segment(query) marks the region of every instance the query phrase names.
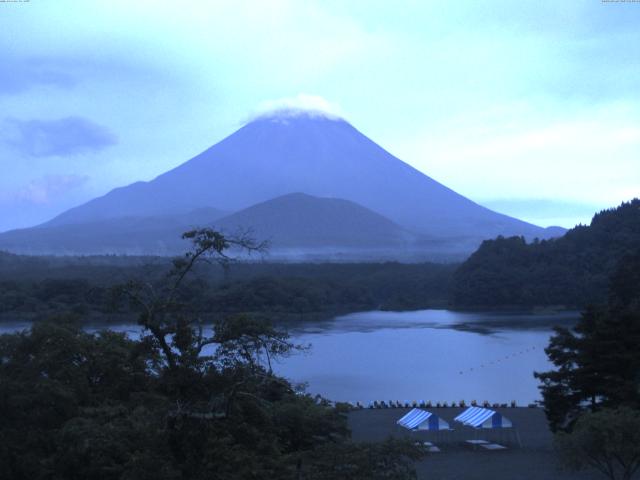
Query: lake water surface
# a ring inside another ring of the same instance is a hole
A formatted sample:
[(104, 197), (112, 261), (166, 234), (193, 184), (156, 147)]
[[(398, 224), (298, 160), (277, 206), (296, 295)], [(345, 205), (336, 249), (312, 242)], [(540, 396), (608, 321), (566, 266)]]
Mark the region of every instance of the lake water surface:
[(296, 341), (313, 345), (310, 353), (288, 358), (277, 367), (278, 372), (294, 381), (308, 382), (308, 392), (321, 394), (332, 400), (369, 402), (374, 400), (427, 401), (488, 401), (501, 403), (515, 400), (522, 405), (540, 398), (537, 381), (533, 376), (533, 371), (545, 371), (551, 367), (544, 352), (554, 325), (572, 326), (580, 316), (576, 312), (548, 315), (479, 313), (464, 313), (441, 310), (425, 310), (409, 312), (364, 312), (339, 317), (331, 321), (306, 326), (291, 331)]
[[(551, 368), (544, 352), (554, 325), (570, 326), (576, 322), (579, 315), (575, 312), (549, 315), (478, 313), (463, 313), (444, 310), (425, 310), (408, 312), (384, 312), (376, 311), (350, 314), (326, 321), (294, 326), (290, 329), (294, 342), (311, 345), (311, 351), (288, 358), (273, 366), (277, 372), (295, 382), (306, 382), (309, 393), (318, 393), (332, 400), (369, 402), (375, 400), (451, 402), (477, 400), (503, 403), (515, 400), (520, 404), (527, 404), (540, 398), (533, 372)], [(29, 327), (26, 322), (0, 324), (0, 334)], [(136, 336), (140, 333), (138, 325), (118, 325), (109, 327)]]

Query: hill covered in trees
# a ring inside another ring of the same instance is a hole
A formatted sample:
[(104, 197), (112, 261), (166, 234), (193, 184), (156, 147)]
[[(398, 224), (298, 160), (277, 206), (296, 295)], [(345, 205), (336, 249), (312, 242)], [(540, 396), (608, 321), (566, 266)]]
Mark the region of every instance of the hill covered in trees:
[(523, 237), (499, 238), (483, 242), (479, 249), (456, 271), (453, 278), (452, 303), (457, 307), (481, 307), (490, 308), (511, 306), (516, 307), (555, 306), (582, 307), (590, 303), (603, 303), (606, 299), (610, 276), (618, 263), (625, 255), (637, 252), (640, 248), (640, 199), (635, 199), (619, 206), (596, 214), (589, 226), (579, 225), (560, 238), (527, 243)]

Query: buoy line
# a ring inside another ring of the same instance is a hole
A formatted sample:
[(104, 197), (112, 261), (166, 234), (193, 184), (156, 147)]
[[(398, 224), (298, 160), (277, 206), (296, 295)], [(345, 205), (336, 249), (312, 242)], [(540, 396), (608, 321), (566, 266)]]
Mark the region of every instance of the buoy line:
[(459, 375), (464, 375), (462, 374), (473, 372), (475, 368), (484, 368), (495, 364), (504, 363), (508, 360), (516, 358), (520, 356), (531, 352), (537, 350), (536, 346), (532, 346), (526, 349), (490, 361), (482, 363), (474, 367), (470, 367), (464, 370), (459, 370)]

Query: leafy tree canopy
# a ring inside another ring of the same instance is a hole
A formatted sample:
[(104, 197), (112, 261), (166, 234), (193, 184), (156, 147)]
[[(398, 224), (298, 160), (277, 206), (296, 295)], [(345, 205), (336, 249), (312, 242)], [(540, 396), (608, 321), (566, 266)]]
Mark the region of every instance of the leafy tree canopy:
[(588, 413), (580, 417), (571, 433), (562, 433), (557, 436), (556, 445), (564, 464), (571, 469), (581, 469), (587, 467), (595, 468), (611, 480), (630, 480), (640, 467), (640, 411), (626, 407), (615, 409), (605, 409), (595, 413)]
[(608, 305), (588, 307), (574, 329), (558, 328), (545, 352), (556, 368), (551, 371), (535, 374), (541, 381), (541, 387), (545, 409), (553, 430), (568, 428), (583, 411), (595, 411), (603, 407), (616, 407), (622, 405), (640, 408), (640, 310), (640, 249), (637, 254), (624, 257), (612, 278)]
[[(5, 478), (18, 479), (264, 479), (301, 479), (416, 478), (412, 462), (425, 454), (420, 448), (407, 442), (391, 441), (381, 444), (351, 444), (344, 414), (327, 403), (297, 391), (288, 381), (275, 375), (269, 362), (300, 348), (291, 342), (286, 332), (247, 316), (228, 317), (208, 327), (189, 307), (189, 291), (183, 286), (197, 262), (207, 259), (226, 261), (225, 250), (234, 242), (206, 229), (187, 233), (195, 248), (183, 258), (176, 260), (170, 272), (158, 281), (145, 284), (130, 282), (120, 289), (139, 313), (139, 322), (145, 331), (140, 340), (131, 340), (123, 334), (106, 331), (91, 334), (81, 328), (74, 317), (57, 318), (52, 322), (37, 323), (28, 331), (0, 337), (0, 470)], [(241, 240), (236, 246), (251, 249), (255, 244)]]
[(610, 277), (621, 259), (637, 250), (640, 245), (640, 199), (635, 199), (616, 208), (597, 213), (589, 226), (580, 225), (568, 231), (563, 237), (527, 243), (522, 237), (500, 238), (483, 242), (480, 247), (454, 274), (452, 293), (454, 305), (462, 307), (487, 307), (510, 306), (529, 307), (550, 305), (582, 308), (589, 304), (605, 302)]

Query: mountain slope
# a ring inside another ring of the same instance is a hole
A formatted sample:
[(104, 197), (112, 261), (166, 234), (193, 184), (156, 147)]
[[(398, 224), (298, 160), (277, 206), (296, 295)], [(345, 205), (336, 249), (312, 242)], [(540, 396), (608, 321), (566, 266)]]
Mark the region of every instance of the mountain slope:
[(23, 254), (122, 254), (134, 255), (145, 254), (154, 254), (161, 255), (178, 253), (188, 249), (189, 243), (181, 239), (181, 234), (195, 226), (211, 226), (214, 221), (225, 215), (225, 212), (212, 208), (201, 208), (182, 214), (162, 215), (141, 217), (133, 216), (110, 218), (81, 223), (44, 226), (34, 228), (14, 230), (0, 234), (0, 249)]
[(52, 220), (48, 225), (85, 222), (112, 217), (138, 215), (156, 215), (160, 212), (183, 212), (205, 205), (215, 205), (223, 210), (234, 211), (292, 192), (303, 192), (311, 195), (347, 199), (378, 212), (404, 227), (420, 232), (443, 237), (464, 235), (478, 239), (511, 234), (546, 237), (544, 229), (489, 210), (469, 200), (430, 178), (388, 153), (345, 121), (309, 114), (263, 117), (249, 123), (217, 144), (187, 162), (149, 182), (139, 182), (123, 187), (66, 212)]
[(194, 227), (213, 227), (230, 235), (251, 230), (251, 236), (259, 240), (266, 240), (270, 242), (269, 256), (273, 258), (290, 257), (313, 259), (321, 257), (344, 258), (394, 258), (396, 250), (410, 250), (423, 240), (379, 214), (347, 200), (320, 198), (298, 193), (294, 193), (263, 202), (225, 217), (220, 210), (209, 208), (199, 209), (186, 214), (140, 217), (119, 217), (93, 222), (43, 226), (33, 229), (16, 230), (0, 235), (0, 248), (22, 253), (102, 254), (107, 253), (130, 254), (179, 254), (190, 246), (180, 238), (182, 233)]
[[(483, 239), (504, 235), (547, 238), (558, 234), (557, 230), (545, 229), (489, 210), (463, 197), (391, 155), (345, 121), (309, 112), (281, 112), (256, 119), (194, 158), (148, 182), (139, 182), (119, 188), (68, 211), (39, 227), (0, 234), (0, 248), (22, 253), (122, 252), (139, 254), (170, 252), (184, 245), (176, 237), (184, 228), (195, 224), (209, 225), (216, 215), (194, 221), (186, 219), (195, 210), (211, 205), (228, 212), (236, 212), (293, 192), (301, 192), (316, 197), (344, 199), (385, 218), (395, 227), (375, 227), (400, 238), (399, 229), (411, 238), (411, 248), (421, 249), (423, 253), (459, 257), (472, 252)], [(293, 210), (288, 211), (282, 203), (270, 205), (269, 214), (263, 219), (259, 209), (227, 222), (242, 221), (243, 226), (257, 228), (286, 246), (344, 246), (350, 234), (334, 237), (341, 228), (357, 224), (360, 213), (351, 207), (341, 220), (343, 227), (338, 227), (336, 216), (325, 227), (306, 225), (306, 232), (291, 229)], [(276, 205), (283, 208), (278, 223), (285, 230), (280, 232), (266, 218), (274, 218)], [(361, 247), (373, 236), (365, 234), (349, 240), (355, 249)], [(321, 209), (310, 212), (308, 217), (318, 222), (325, 213)], [(406, 252), (399, 251), (408, 245), (396, 242), (397, 258), (407, 258)], [(305, 202), (299, 197), (297, 209)], [(381, 245), (390, 239), (381, 238)]]
[(320, 198), (300, 193), (294, 193), (263, 202), (225, 217), (215, 222), (215, 226), (223, 231), (231, 233), (235, 231), (250, 228), (256, 238), (269, 240), (273, 248), (290, 247), (377, 247), (384, 248), (404, 246), (416, 240), (416, 236), (408, 232), (386, 218), (353, 202), (341, 199)]

